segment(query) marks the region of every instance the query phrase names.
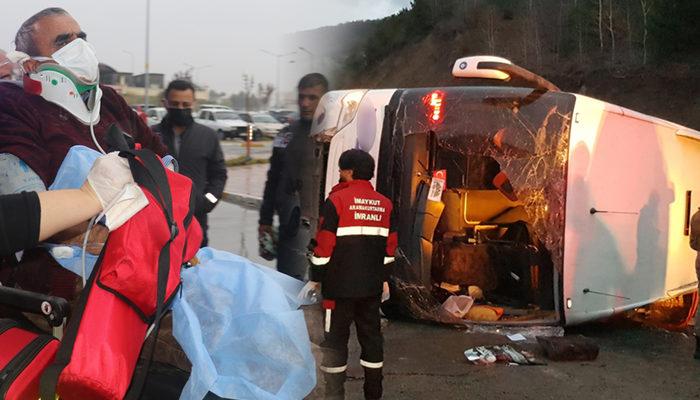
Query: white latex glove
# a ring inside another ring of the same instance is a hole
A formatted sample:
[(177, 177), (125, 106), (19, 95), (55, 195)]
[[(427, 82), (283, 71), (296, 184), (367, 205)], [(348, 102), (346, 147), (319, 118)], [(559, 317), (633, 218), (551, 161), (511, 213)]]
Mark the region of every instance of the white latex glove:
[(124, 157), (119, 157), (117, 151), (103, 156), (96, 160), (87, 177), (87, 182), (95, 193), (103, 208), (102, 213), (105, 217), (105, 226), (111, 231), (118, 228), (148, 204), (148, 200), (141, 189), (134, 181), (127, 161)]
[(383, 289), (381, 297), (381, 302), (384, 302), (390, 299), (390, 291), (389, 287), (388, 282), (384, 282), (383, 285)]
[(104, 211), (114, 202), (124, 189), (126, 185), (134, 183), (127, 159), (119, 156), (117, 151), (102, 156), (96, 160), (88, 174), (87, 181), (97, 196), (101, 204)]

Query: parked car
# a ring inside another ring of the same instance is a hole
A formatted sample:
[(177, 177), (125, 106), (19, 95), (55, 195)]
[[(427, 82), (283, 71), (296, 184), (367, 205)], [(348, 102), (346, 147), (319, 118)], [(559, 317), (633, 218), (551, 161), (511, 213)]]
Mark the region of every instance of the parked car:
[(232, 110), (230, 107), (216, 104), (203, 104), (199, 106), (200, 110), (205, 109), (225, 110)]
[(298, 112), (293, 110), (283, 109), (277, 110), (270, 110), (269, 113), (271, 115), (281, 123), (291, 123), (294, 119), (298, 118)]
[(162, 107), (154, 107), (149, 109), (146, 113), (147, 117), (147, 123), (149, 127), (160, 123), (167, 112), (166, 108)]
[[(232, 138), (245, 138), (248, 131), (249, 123), (241, 119), (240, 115), (232, 111), (217, 109), (201, 109), (196, 119), (197, 122), (209, 127), (218, 133), (220, 140)], [(254, 131), (253, 140), (257, 140), (262, 136), (260, 132), (257, 136)]]
[(251, 115), (252, 120), (256, 128), (257, 128), (261, 131), (263, 135), (270, 137), (275, 137), (279, 131), (287, 125), (280, 122), (269, 114), (265, 113), (256, 113)]

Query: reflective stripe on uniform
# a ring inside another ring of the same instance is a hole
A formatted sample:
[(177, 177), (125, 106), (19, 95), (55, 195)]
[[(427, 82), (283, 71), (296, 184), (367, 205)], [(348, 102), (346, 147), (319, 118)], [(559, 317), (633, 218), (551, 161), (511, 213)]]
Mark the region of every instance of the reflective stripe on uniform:
[(345, 372), (347, 368), (347, 364), (340, 367), (328, 367), (322, 366), (318, 367), (324, 372), (329, 373), (340, 373)]
[(361, 359), (360, 362), (361, 366), (368, 368), (376, 369), (384, 367), (383, 366), (383, 362), (374, 362), (376, 363), (366, 361)]
[(325, 327), (324, 328), (325, 332), (328, 333), (330, 332), (331, 320), (331, 309), (326, 309)]
[(389, 264), (395, 261), (395, 258), (393, 257), (385, 257), (384, 260), (384, 265)]
[(320, 257), (312, 256), (311, 259), (312, 264), (317, 266), (324, 265), (328, 264), (330, 260), (330, 257)]
[(378, 236), (389, 237), (389, 229), (380, 227), (360, 226), (352, 226), (348, 227), (341, 227), (337, 228), (336, 237), (345, 236), (360, 235), (371, 236)]

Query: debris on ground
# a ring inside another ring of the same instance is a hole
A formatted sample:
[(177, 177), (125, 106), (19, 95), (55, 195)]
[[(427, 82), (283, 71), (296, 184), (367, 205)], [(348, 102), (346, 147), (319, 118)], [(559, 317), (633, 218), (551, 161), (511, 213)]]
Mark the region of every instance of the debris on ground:
[(493, 346), (480, 346), (473, 348), (467, 349), (464, 354), (468, 361), (475, 365), (484, 365), (496, 363), (503, 363), (511, 365), (544, 365), (536, 359), (533, 353), (522, 350), (517, 350), (508, 345), (495, 345)]
[(557, 337), (564, 336), (564, 328), (560, 326), (548, 325), (537, 325), (526, 327), (520, 326), (516, 327), (512, 327), (500, 325), (486, 325), (474, 324), (469, 326), (469, 333), (484, 333), (508, 336), (509, 335), (520, 334), (525, 337), (527, 342), (533, 343), (537, 341), (537, 337)]
[(527, 339), (523, 334), (519, 333), (517, 333), (513, 334), (505, 335), (509, 338), (508, 339), (514, 342), (522, 341), (526, 341)]
[(563, 337), (537, 337), (538, 342), (542, 348), (546, 357), (551, 360), (556, 361), (591, 361), (596, 359), (599, 353), (599, 347), (594, 341), (581, 335), (574, 335)]
[(443, 302), (442, 307), (445, 311), (458, 318), (463, 318), (467, 314), (474, 303), (474, 299), (468, 296), (461, 295), (459, 296), (450, 296)]
[(472, 321), (496, 321), (500, 319), (504, 312), (503, 308), (490, 306), (486, 305), (476, 305), (471, 307), (466, 315), (466, 318)]

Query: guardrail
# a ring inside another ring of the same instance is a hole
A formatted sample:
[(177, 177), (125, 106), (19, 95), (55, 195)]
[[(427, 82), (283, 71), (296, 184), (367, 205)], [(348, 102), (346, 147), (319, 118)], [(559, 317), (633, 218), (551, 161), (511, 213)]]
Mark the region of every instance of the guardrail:
[(244, 194), (235, 193), (229, 192), (224, 192), (221, 200), (224, 202), (240, 206), (248, 209), (255, 210), (259, 210), (262, 203), (262, 198), (255, 196)]

